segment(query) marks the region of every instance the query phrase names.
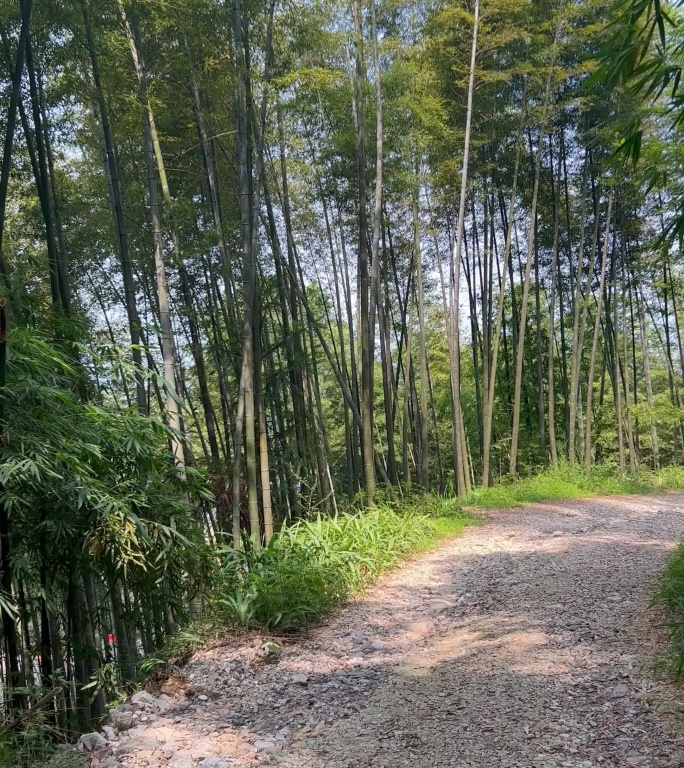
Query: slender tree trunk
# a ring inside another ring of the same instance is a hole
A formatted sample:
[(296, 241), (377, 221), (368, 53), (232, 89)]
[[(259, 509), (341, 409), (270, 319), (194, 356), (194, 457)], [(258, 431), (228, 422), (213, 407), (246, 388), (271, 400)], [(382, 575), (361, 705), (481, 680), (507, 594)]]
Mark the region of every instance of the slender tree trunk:
[[(588, 165), (589, 161), (588, 152), (585, 151), (584, 166), (581, 190), (582, 198), (580, 224), (580, 237), (577, 264), (577, 273), (575, 281), (575, 291), (573, 301), (573, 322), (571, 372), (570, 381), (568, 435), (568, 461), (570, 466), (574, 465), (576, 456), (576, 413), (579, 383), (579, 364), (578, 355), (581, 360), (581, 353), (580, 349), (583, 345), (584, 324), (586, 317), (581, 299), (581, 290), (586, 222), (586, 186)], [(595, 248), (592, 248), (588, 274), (589, 291), (593, 277), (593, 269)], [(595, 236), (597, 231), (598, 217), (595, 212)], [(566, 189), (566, 206), (568, 206), (567, 193)], [(567, 169), (566, 171), (566, 186), (567, 184)]]
[[(636, 327), (635, 323), (633, 291), (634, 275), (630, 272), (630, 278), (628, 284), (628, 288), (630, 308), (630, 330), (632, 366), (633, 398), (634, 406), (638, 405), (637, 363), (636, 352)], [(637, 452), (637, 456), (640, 449), (639, 442), (639, 426), (638, 419), (635, 417), (635, 445)], [(634, 292), (636, 295), (636, 288)]]
[[(573, 403), (577, 400), (584, 347), (584, 337), (590, 302), (592, 295), (592, 288), (598, 244), (598, 238), (600, 222), (600, 189), (594, 191), (595, 197), (594, 223), (592, 243), (587, 275), (587, 282), (583, 302), (581, 298), (581, 258), (578, 259), (578, 272), (576, 284), (576, 310), (579, 314), (578, 321), (577, 334), (573, 333), (573, 342), (571, 374), (571, 417), (574, 409)], [(573, 465), (575, 458), (573, 452), (575, 448), (575, 433), (572, 431), (570, 443), (571, 451), (569, 455), (569, 463)], [(582, 451), (581, 459), (584, 460), (584, 441), (581, 441)], [(584, 227), (582, 233), (581, 246), (584, 239)], [(576, 422), (572, 419), (571, 425)]]
[(466, 280), (470, 310), (469, 314), (471, 330), (471, 349), (473, 361), (473, 372), (476, 400), (476, 412), (480, 453), (482, 455), (482, 390), (480, 380), (479, 352), (481, 351), (481, 338), (478, 324), (477, 301), (477, 265), (479, 258), (479, 239), (477, 235), (477, 225), (475, 217), (475, 209), (473, 205), (473, 224), (472, 228), (473, 242), (473, 258), (471, 271), (468, 250), (468, 239), (464, 237), (464, 257), (462, 261), (463, 272)]
[[(10, 515), (8, 507), (4, 502), (0, 502), (0, 588), (4, 595), (3, 604), (0, 608), (3, 643), (7, 668), (8, 702), (10, 708), (17, 709), (21, 707), (23, 699), (18, 690), (23, 683), (18, 658), (19, 647), (15, 616), (9, 609), (12, 599), (12, 568), (13, 564)], [(11, 293), (11, 278), (4, 258), (3, 247), (6, 209), (17, 113), (21, 89), (32, 8), (32, 0), (25, 0), (21, 5), (22, 21), (13, 74), (9, 106), (6, 120), (2, 167), (0, 173), (0, 273), (3, 279), (5, 293)], [(0, 296), (0, 389), (6, 387), (7, 334), (7, 296)], [(5, 420), (4, 407), (4, 397), (0, 401), (0, 446), (4, 445)]]
[[(322, 197), (332, 263), (333, 273), (332, 277), (335, 291), (336, 314), (340, 352), (341, 369), (345, 380), (349, 380), (343, 318), (343, 306), (340, 291), (341, 276), (338, 267), (335, 245), (333, 241), (331, 224), (329, 218), (325, 197)], [(350, 498), (355, 494), (354, 480), (355, 450), (349, 414), (349, 409), (345, 402), (344, 407), (345, 441), (345, 451), (347, 466), (347, 493)], [(396, 484), (396, 465), (387, 463), (392, 481)], [(391, 404), (386, 392), (386, 408)], [(392, 441), (392, 457), (394, 457), (394, 446)]]
[[(346, 245), (340, 210), (338, 206), (338, 221), (341, 251), (341, 265), (343, 277), (343, 290), (345, 302), (349, 340), (349, 351), (351, 382), (351, 395), (356, 408), (358, 409), (360, 403), (359, 398), (359, 383), (352, 306)], [(353, 481), (354, 494), (358, 491), (360, 487), (359, 436), (359, 425), (354, 418), (352, 422), (352, 432), (351, 436), (353, 461)]]
[(273, 522), (270, 469), (266, 415), (264, 401), (263, 380), (261, 366), (262, 357), (261, 340), (261, 316), (258, 283), (255, 287), (254, 320), (254, 333), (255, 359), (257, 363), (255, 367), (255, 399), (257, 412), (259, 439), (259, 463), (261, 480), (262, 502), (262, 510), (264, 525), (264, 541), (267, 546), (274, 533)]
[[(421, 380), (420, 399), (420, 461), (418, 477), (419, 484), (427, 491), (429, 486), (428, 416), (428, 374), (423, 279), (419, 229), (418, 208), (418, 187), (415, 188), (412, 206), (413, 232), (413, 255), (416, 272), (417, 304), (419, 328), (420, 362), (420, 376)], [(416, 185), (420, 182), (416, 172)]]
[[(534, 253), (534, 276), (535, 316), (535, 338), (537, 385), (537, 414), (540, 454), (541, 461), (545, 464), (547, 459), (546, 452), (545, 412), (544, 403), (543, 368), (543, 358), (541, 316), (540, 281), (538, 235), (538, 211), (535, 211), (534, 219), (531, 223), (535, 230)], [(531, 159), (534, 155), (531, 134), (528, 130), (528, 136)], [(544, 134), (540, 131), (539, 140), (543, 160), (543, 148)]]
[[(588, 475), (591, 471), (592, 461), (592, 430), (594, 375), (600, 330), (602, 306), (604, 290), (607, 259), (610, 243), (610, 234), (613, 200), (613, 193), (609, 193), (602, 258), (600, 267), (599, 286), (589, 367), (586, 404), (585, 445), (584, 452), (585, 470)], [(590, 292), (589, 286), (586, 291)]]
[(403, 475), (405, 490), (409, 494), (411, 485), (411, 465), (409, 451), (409, 434), (411, 427), (410, 409), (412, 372), (412, 346), (413, 324), (413, 299), (409, 290), (409, 304), (406, 337), (406, 349), (403, 369), (404, 373), (403, 408), (402, 439), (402, 453)]
[(60, 288), (62, 296), (62, 303), (64, 311), (67, 316), (71, 314), (71, 290), (69, 282), (68, 256), (64, 233), (60, 199), (55, 171), (55, 165), (44, 94), (42, 75), (39, 70), (38, 77), (39, 105), (42, 118), (43, 138), (46, 154), (48, 172), (50, 195), (57, 244)]
[[(262, 379), (261, 320), (260, 302), (257, 275), (257, 260), (258, 244), (257, 231), (259, 222), (261, 189), (265, 179), (264, 162), (265, 127), (272, 54), (272, 40), (275, 0), (270, 0), (269, 5), (265, 49), (265, 57), (262, 100), (258, 125), (255, 119), (253, 129), (257, 139), (257, 164), (256, 179), (253, 185), (250, 200), (252, 206), (250, 227), (251, 247), (250, 253), (253, 291), (252, 304), (252, 342), (254, 354), (254, 406), (257, 412), (259, 448), (259, 465), (261, 473), (261, 492), (264, 541), (268, 544), (274, 532), (271, 484), (270, 461)], [(256, 498), (250, 497), (250, 523), (253, 536), (257, 541), (260, 536), (260, 527), (257, 492), (255, 488), (249, 490)], [(247, 101), (246, 118), (251, 119), (253, 115), (249, 61), (246, 56), (246, 89)], [(251, 182), (251, 150), (249, 124), (247, 128), (248, 148), (248, 177)], [(246, 27), (245, 32), (245, 51), (249, 51), (247, 31)], [(248, 465), (248, 480), (251, 472)], [(254, 506), (256, 506), (256, 519), (254, 515)]]
[[(308, 461), (307, 450), (306, 420), (304, 401), (304, 390), (302, 370), (304, 362), (296, 287), (290, 283), (288, 295), (292, 324), (286, 343), (290, 347), (291, 369), (290, 373), (291, 393), (294, 412), (295, 430), (297, 445), (301, 466), (305, 467)], [(295, 263), (295, 247), (291, 219), (284, 124), (281, 104), (278, 98), (276, 109), (280, 147), (280, 161), (283, 213), (286, 234), (288, 263), (292, 272), (296, 272)]]
[(207, 179), (214, 223), (219, 249), (221, 269), (223, 276), (228, 306), (229, 316), (233, 322), (236, 318), (236, 313), (232, 288), (233, 279), (229, 255), (224, 232), (219, 190), (209, 138), (206, 127), (199, 87), (195, 78), (190, 51), (187, 39), (184, 35), (183, 40), (188, 56), (191, 73), (190, 86), (193, 98), (193, 107), (198, 131), (202, 148), (202, 153)]
[(361, 355), (361, 395), (362, 435), (365, 489), (368, 505), (373, 506), (375, 489), (372, 398), (373, 360), (370, 344), (369, 289), (367, 226), (366, 161), (363, 89), (365, 78), (361, 4), (360, 0), (353, 0), (353, 14), (355, 49), (354, 91), (355, 95), (357, 172), (359, 197), (358, 258), (358, 283), (360, 296), (359, 309), (359, 343)]
[[(483, 471), (484, 435), (484, 409), (488, 400), (489, 374), (489, 367), (491, 360), (491, 310), (492, 302), (491, 295), (493, 284), (491, 277), (494, 230), (494, 206), (490, 204), (490, 197), (488, 187), (488, 180), (486, 180), (483, 198), (484, 219), (483, 224), (483, 248), (480, 273), (481, 287), (480, 297), (481, 319), (482, 349), (482, 410), (479, 433), (480, 441), (480, 470)], [(484, 477), (481, 484), (485, 484)]]
[(150, 222), (152, 234), (156, 280), (157, 297), (162, 344), (163, 371), (166, 390), (165, 404), (170, 424), (175, 433), (172, 443), (172, 450), (176, 467), (183, 468), (185, 461), (181, 438), (182, 434), (179, 398), (176, 392), (175, 360), (174, 341), (170, 310), (165, 260), (161, 227), (161, 215), (155, 171), (155, 154), (153, 134), (153, 120), (150, 108), (146, 73), (142, 52), (142, 43), (138, 20), (134, 14), (129, 23), (122, 0), (117, 0), (127, 31), (131, 53), (138, 81), (143, 111), (144, 154), (146, 164)]
[(383, 393), (387, 446), (387, 468), (390, 481), (394, 486), (399, 484), (397, 471), (394, 430), (394, 416), (392, 407), (394, 395), (393, 386), (394, 380), (393, 375), (390, 336), (389, 315), (389, 291), (387, 278), (385, 238), (383, 229), (383, 277), (378, 298), (378, 322), (380, 339), (382, 372), (383, 376)]
[(623, 376), (625, 396), (625, 404), (627, 419), (627, 437), (628, 441), (630, 473), (635, 474), (637, 467), (637, 461), (634, 438), (630, 398), (630, 383), (629, 358), (627, 336), (626, 304), (627, 304), (625, 285), (625, 260), (624, 237), (624, 227), (621, 239), (622, 244), (621, 283), (622, 315), (622, 341), (624, 365), (623, 372)]
[(680, 371), (682, 382), (684, 384), (684, 350), (682, 342), (682, 337), (677, 306), (677, 301), (674, 282), (672, 275), (671, 266), (668, 262), (668, 274), (672, 303), (672, 309), (675, 321), (675, 328), (680, 367)]
[[(255, 359), (253, 343), (254, 337), (253, 319), (254, 315), (254, 298), (256, 275), (256, 266), (253, 262), (251, 214), (251, 186), (249, 172), (248, 142), (245, 92), (245, 60), (242, 36), (242, 15), (241, 0), (233, 0), (233, 28), (236, 62), (236, 107), (238, 131), (238, 180), (243, 262), (243, 309), (242, 313), (243, 339), (241, 386), (245, 442), (245, 459), (249, 508), (250, 529), (255, 547), (259, 547), (261, 542), (257, 481), (256, 436), (254, 390)], [(235, 465), (238, 465), (237, 455), (242, 446), (236, 431), (235, 447), (236, 451)], [(238, 475), (238, 483), (232, 490), (239, 500), (240, 488)]]
[[(569, 420), (569, 388), (567, 358), (568, 359), (565, 324), (564, 287), (561, 273), (560, 254), (556, 262), (558, 273), (557, 281), (559, 304), (559, 318), (561, 365), (563, 396), (563, 407), (566, 457), (568, 454)], [(569, 289), (570, 305), (569, 310), (572, 314), (573, 290), (572, 247), (572, 232), (570, 224), (569, 199), (564, 133), (564, 126), (560, 132), (559, 175), (561, 162), (563, 171), (564, 198), (566, 210), (567, 244), (566, 248), (568, 263), (568, 269), (570, 284)], [(558, 203), (560, 209), (560, 199)]]
[[(493, 411), (496, 380), (502, 323), (504, 318), (505, 302), (506, 277), (510, 266), (510, 260), (512, 237), (515, 215), (517, 183), (522, 146), (523, 129), (526, 110), (526, 83), (523, 92), (523, 100), (521, 118), (516, 141), (516, 150), (511, 193), (501, 275), (490, 368), (490, 379), (487, 389), (487, 398), (484, 409), (483, 428), (483, 485), (490, 486), (492, 481), (490, 462)], [(515, 311), (514, 285), (511, 281), (513, 309)]]
[[(617, 252), (614, 244), (611, 257), (612, 318), (612, 335), (614, 351), (613, 358), (613, 380), (614, 400), (616, 411), (616, 426), (618, 445), (618, 456), (620, 471), (623, 475), (626, 471), (626, 459), (624, 438), (623, 395), (621, 376), (621, 357), (619, 333), (618, 311), (617, 270)], [(614, 233), (617, 228), (617, 215), (614, 227)], [(613, 236), (615, 241), (615, 233)]]
[[(376, 141), (375, 195), (374, 199), (373, 228), (371, 254), (372, 258), (371, 267), (369, 318), (369, 360), (374, 362), (375, 354), (375, 335), (376, 313), (380, 288), (380, 240), (382, 229), (383, 147), (383, 118), (379, 52), (378, 48), (375, 0), (370, 0), (371, 18), (371, 28), (373, 55), (375, 95)], [(373, 377), (371, 373), (371, 407), (373, 402)]]
[(651, 446), (653, 458), (653, 468), (656, 470), (660, 469), (660, 462), (658, 438), (654, 414), (654, 403), (648, 344), (645, 321), (644, 308), (645, 301), (642, 288), (640, 286), (636, 292), (636, 296), (640, 338), (642, 350), (644, 380), (647, 397), (647, 403), (649, 410), (649, 422), (651, 442)]
[(147, 413), (147, 400), (142, 372), (142, 356), (140, 330), (140, 321), (137, 306), (135, 285), (133, 276), (123, 195), (123, 187), (119, 171), (119, 166), (113, 141), (108, 109), (102, 87), (99, 63), (88, 12), (87, 0), (81, 0), (82, 13), (93, 77), (94, 93), (98, 108), (105, 146), (108, 173), (111, 183), (110, 187), (116, 227), (118, 248), (121, 263), (125, 297), (125, 302), (131, 341), (131, 352), (135, 370), (136, 395), (138, 408), (141, 413)]
[(556, 30), (553, 46), (553, 53), (546, 84), (543, 107), (542, 118), (539, 130), (539, 143), (536, 155), (530, 219), (530, 227), (528, 235), (527, 256), (521, 304), (521, 312), (518, 337), (514, 386), (513, 419), (509, 467), (509, 472), (513, 475), (517, 473), (517, 461), (520, 419), (520, 413), (524, 348), (531, 269), (534, 251), (535, 231), (543, 139), (545, 133), (552, 88), (552, 79), (554, 68), (557, 44), (561, 26), (559, 22)]
[[(554, 325), (555, 321), (555, 306), (557, 282), (560, 283), (560, 270), (558, 249), (560, 209), (560, 184), (561, 174), (559, 169), (554, 198), (554, 228), (552, 254), (550, 296), (549, 305), (548, 380), (548, 407), (549, 441), (552, 465), (555, 470), (558, 466), (558, 457), (556, 439), (555, 410), (555, 367), (554, 363), (555, 337)], [(553, 173), (553, 162), (551, 158), (551, 169)]]
[(451, 305), (451, 316), (449, 340), (451, 386), (454, 405), (454, 427), (459, 454), (457, 477), (457, 494), (464, 497), (470, 489), (470, 480), (461, 402), (460, 357), (460, 277), (465, 217), (471, 130), (479, 22), (479, 0), (475, 0), (467, 105), (463, 160), (462, 161), (461, 184), (457, 230), (452, 259), (453, 289)]
[(26, 66), (29, 77), (29, 89), (31, 108), (34, 125), (34, 137), (38, 163), (38, 174), (36, 181), (44, 220), (48, 260), (50, 285), (53, 305), (63, 311), (68, 315), (70, 311), (70, 293), (67, 279), (61, 268), (54, 225), (47, 160), (35, 67), (33, 57), (31, 42), (29, 38), (26, 48)]

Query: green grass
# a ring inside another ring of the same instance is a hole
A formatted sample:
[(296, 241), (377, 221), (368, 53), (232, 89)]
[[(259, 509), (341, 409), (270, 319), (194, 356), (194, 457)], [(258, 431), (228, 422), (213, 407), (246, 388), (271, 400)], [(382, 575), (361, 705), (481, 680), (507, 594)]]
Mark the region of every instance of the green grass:
[(480, 522), (478, 517), (465, 513), (461, 513), (437, 518), (434, 521), (435, 540), (439, 541), (460, 536), (466, 527)]
[(442, 539), (459, 535), (466, 526), (477, 522), (473, 515), (463, 512), (456, 501), (429, 495), (393, 502), (384, 500), (370, 510), (351, 509), (348, 513), (300, 521), (284, 528), (274, 537), (268, 548), (256, 550), (248, 544), (243, 552), (226, 551), (220, 586), (212, 601), (214, 623), (242, 627), (253, 627), (273, 631), (297, 630), (322, 619), (351, 596), (360, 593), (385, 571), (396, 566), (412, 554), (432, 549)]
[(30, 725), (22, 731), (11, 733), (0, 731), (0, 765), (16, 768), (86, 768), (86, 757), (71, 750), (64, 752), (56, 750), (54, 743), (50, 740), (51, 732), (44, 724), (39, 723)]
[(475, 488), (463, 502), (463, 507), (487, 509), (518, 507), (528, 504), (562, 499), (583, 498), (611, 495), (646, 494), (651, 493), (684, 490), (684, 468), (672, 467), (656, 472), (642, 470), (634, 476), (622, 475), (607, 467), (595, 467), (588, 476), (579, 468), (565, 465), (556, 470), (546, 470), (534, 476), (501, 483), (490, 488)]
[(676, 549), (670, 556), (662, 579), (656, 601), (665, 608), (666, 614), (666, 627), (668, 631), (675, 673), (684, 678), (684, 539), (682, 539)]

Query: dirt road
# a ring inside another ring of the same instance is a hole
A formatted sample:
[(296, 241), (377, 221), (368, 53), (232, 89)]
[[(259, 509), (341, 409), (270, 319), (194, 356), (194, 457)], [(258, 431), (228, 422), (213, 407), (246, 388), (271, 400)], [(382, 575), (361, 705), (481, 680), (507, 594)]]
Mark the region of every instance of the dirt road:
[(684, 495), (563, 502), (487, 514), (485, 524), (391, 575), (303, 641), (285, 644), (278, 663), (263, 663), (258, 648), (262, 637), (202, 653), (188, 666), (188, 694), (139, 703), (133, 726), (99, 756), (99, 765), (167, 768), (228, 768), (267, 764), (298, 768), (582, 768), (605, 766), (684, 766), (684, 695), (653, 673), (654, 656), (663, 649), (658, 616), (648, 604), (669, 549), (684, 532)]

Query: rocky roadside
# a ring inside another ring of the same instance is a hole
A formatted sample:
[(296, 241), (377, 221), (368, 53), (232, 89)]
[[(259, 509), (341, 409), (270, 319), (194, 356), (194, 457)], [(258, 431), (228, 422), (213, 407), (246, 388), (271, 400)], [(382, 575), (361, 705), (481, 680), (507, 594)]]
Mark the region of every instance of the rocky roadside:
[[(286, 748), (303, 749), (327, 728), (366, 709), (370, 696), (400, 664), (409, 648), (413, 648), (450, 625), (454, 609), (465, 607), (470, 596), (468, 592), (445, 599), (439, 577), (406, 591), (405, 587), (388, 583), (371, 588), (363, 600), (351, 603), (329, 624), (316, 628), (309, 637), (271, 639), (258, 634), (196, 654), (180, 674), (166, 682), (159, 696), (142, 691), (109, 713), (109, 723), (101, 733), (83, 735), (79, 748), (90, 753), (91, 765), (106, 768), (137, 766), (176, 768), (224, 768), (275, 763)], [(386, 590), (393, 596), (380, 612), (374, 608), (376, 597), (380, 599)]]

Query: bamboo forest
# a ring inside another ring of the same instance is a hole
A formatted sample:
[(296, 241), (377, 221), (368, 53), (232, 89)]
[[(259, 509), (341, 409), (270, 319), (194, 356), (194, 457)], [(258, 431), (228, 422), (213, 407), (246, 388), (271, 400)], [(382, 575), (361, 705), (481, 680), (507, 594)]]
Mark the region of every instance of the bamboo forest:
[[(684, 488), (684, 216), (684, 8), (652, 0), (66, 0), (0, 0), (3, 72), (0, 76), (0, 633), (0, 762), (40, 766), (51, 750), (99, 728), (108, 709), (225, 628), (288, 634), (315, 623), (411, 552), (424, 550), (442, 527), (470, 526), (479, 500), (552, 481), (601, 492)], [(676, 600), (684, 618), (684, 551)]]

